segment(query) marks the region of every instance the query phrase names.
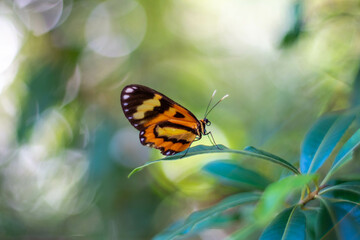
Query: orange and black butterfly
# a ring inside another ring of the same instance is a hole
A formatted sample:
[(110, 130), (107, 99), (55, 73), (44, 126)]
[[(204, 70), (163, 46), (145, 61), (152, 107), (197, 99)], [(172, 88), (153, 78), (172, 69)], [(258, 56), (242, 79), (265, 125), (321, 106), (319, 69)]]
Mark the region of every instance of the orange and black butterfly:
[[(145, 86), (132, 84), (127, 86), (122, 90), (120, 98), (123, 111), (126, 117), (133, 126), (140, 131), (139, 135), (141, 144), (161, 150), (162, 155), (172, 155), (185, 150), (189, 148), (193, 141), (201, 139), (202, 135), (207, 135), (212, 133), (207, 131), (205, 127), (210, 125), (211, 123), (206, 117), (209, 112), (222, 100), (229, 95), (225, 96), (212, 107), (205, 115), (204, 119), (198, 120), (189, 110), (162, 94), (152, 89)], [(209, 104), (207, 108), (211, 105)]]

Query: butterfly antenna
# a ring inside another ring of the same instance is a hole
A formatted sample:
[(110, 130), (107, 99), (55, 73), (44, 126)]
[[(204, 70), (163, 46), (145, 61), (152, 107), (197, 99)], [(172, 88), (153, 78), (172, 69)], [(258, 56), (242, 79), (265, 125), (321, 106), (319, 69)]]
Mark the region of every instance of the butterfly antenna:
[(208, 110), (213, 98), (214, 98), (215, 92), (216, 94), (216, 90), (215, 89), (210, 100), (207, 106), (204, 116), (204, 118), (207, 116)]
[(204, 118), (206, 118), (206, 117), (219, 103), (230, 95), (227, 94), (221, 98), (211, 109), (207, 112)]

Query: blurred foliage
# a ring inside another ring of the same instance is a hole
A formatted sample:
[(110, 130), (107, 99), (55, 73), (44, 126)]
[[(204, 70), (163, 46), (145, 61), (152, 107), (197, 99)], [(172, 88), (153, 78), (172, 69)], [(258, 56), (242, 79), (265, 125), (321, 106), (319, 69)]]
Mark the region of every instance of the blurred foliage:
[[(254, 210), (248, 216), (237, 216), (238, 221), (246, 224), (245, 228), (237, 227), (235, 232), (229, 236), (229, 239), (257, 238), (260, 231), (265, 228), (259, 239), (356, 239), (360, 233), (360, 211), (359, 207), (360, 191), (360, 183), (357, 178), (349, 178), (340, 182), (333, 179), (336, 172), (344, 167), (349, 161), (353, 160), (350, 165), (354, 166), (359, 159), (356, 155), (360, 145), (360, 126), (357, 121), (360, 117), (360, 108), (356, 106), (336, 113), (328, 113), (319, 118), (307, 133), (302, 143), (300, 163), (300, 172), (290, 163), (284, 159), (268, 152), (251, 147), (246, 147), (243, 151), (230, 149), (220, 145), (221, 151), (214, 146), (199, 146), (193, 147), (188, 150), (189, 155), (193, 156), (201, 154), (214, 154), (224, 152), (235, 153), (239, 155), (248, 156), (274, 163), (291, 171), (293, 175), (284, 177), (270, 184), (265, 183), (260, 192), (254, 192), (260, 187), (257, 180), (261, 180), (262, 176), (253, 171), (248, 170), (222, 160), (213, 161), (205, 165), (203, 170), (213, 174), (222, 184), (235, 186), (243, 193), (233, 194), (220, 202), (209, 208), (194, 212), (185, 219), (174, 223), (164, 231), (157, 235), (155, 239), (174, 239), (178, 237), (188, 237), (206, 229), (212, 229), (218, 227), (225, 229), (234, 224), (234, 219), (232, 215), (233, 209), (245, 204), (257, 202)], [(133, 170), (132, 174), (148, 165), (163, 161), (172, 161), (190, 156), (179, 153), (159, 160), (151, 161)], [(332, 164), (327, 173), (316, 175), (320, 168), (324, 168), (326, 162)], [(351, 137), (344, 141), (345, 132), (352, 133)], [(221, 219), (222, 226), (217, 225), (219, 219)], [(243, 185), (253, 186), (244, 189)], [(337, 145), (341, 148), (335, 151)], [(323, 180), (319, 185), (319, 178)], [(315, 216), (317, 221), (312, 221)], [(234, 162), (238, 160), (234, 156)]]
[[(2, 0), (0, 4), (0, 88), (0, 158), (1, 194), (0, 239), (77, 239), (150, 239), (174, 221), (187, 216), (196, 209), (201, 209), (215, 204), (227, 196), (245, 191), (249, 186), (224, 186), (210, 175), (222, 174), (208, 167), (208, 171), (199, 171), (213, 160), (233, 158), (232, 152), (214, 155), (197, 155), (187, 159), (156, 164), (128, 179), (127, 176), (133, 168), (143, 165), (146, 161), (160, 158), (159, 153), (144, 147), (139, 143), (137, 131), (131, 127), (122, 114), (119, 98), (121, 90), (126, 84), (139, 83), (156, 89), (188, 108), (201, 118), (213, 90), (217, 89), (220, 95), (230, 94), (209, 116), (213, 124), (210, 128), (217, 142), (238, 150), (251, 145), (285, 157), (292, 164), (299, 168), (300, 146), (306, 133), (320, 115), (325, 113), (359, 105), (359, 65), (360, 47), (358, 23), (360, 6), (356, 0), (296, 1), (283, 0), (271, 1), (211, 1), (79, 0)], [(234, 165), (221, 166), (224, 172), (229, 166), (252, 176), (258, 175), (271, 182), (290, 174), (271, 162), (257, 161), (250, 157), (243, 157)], [(221, 239), (238, 229), (231, 228), (199, 231), (193, 237), (197, 239)], [(234, 221), (250, 214), (254, 206), (250, 204), (238, 209), (234, 215), (209, 219), (209, 223), (219, 226), (227, 219)], [(262, 230), (240, 222), (247, 232), (238, 232), (238, 236), (260, 236)], [(340, 169), (349, 177), (359, 174), (359, 164)], [(341, 216), (349, 206), (330, 203), (331, 208)], [(344, 154), (352, 146), (352, 141), (345, 143)], [(226, 181), (240, 180), (229, 173)], [(322, 166), (318, 171), (325, 176), (328, 171)], [(325, 218), (329, 213), (322, 208), (321, 216)], [(206, 138), (198, 144), (210, 145)], [(279, 218), (284, 219), (289, 212), (285, 212)]]

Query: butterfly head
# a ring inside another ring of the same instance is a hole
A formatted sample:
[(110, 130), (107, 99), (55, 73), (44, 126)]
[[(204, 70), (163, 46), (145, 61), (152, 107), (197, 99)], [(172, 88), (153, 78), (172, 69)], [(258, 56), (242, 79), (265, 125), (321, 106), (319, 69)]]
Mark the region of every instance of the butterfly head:
[(201, 125), (200, 123), (200, 128), (199, 128), (201, 132), (201, 134), (206, 134), (206, 126), (210, 126), (211, 124), (211, 122), (206, 118), (202, 119), (200, 121)]
[(211, 124), (211, 122), (206, 118), (204, 118), (203, 121), (206, 126), (210, 126)]

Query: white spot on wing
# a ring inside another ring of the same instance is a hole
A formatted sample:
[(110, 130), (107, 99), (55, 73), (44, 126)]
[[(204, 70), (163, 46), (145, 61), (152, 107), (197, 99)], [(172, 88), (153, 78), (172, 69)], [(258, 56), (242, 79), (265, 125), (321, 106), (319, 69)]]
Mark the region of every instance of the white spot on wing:
[(141, 131), (140, 134), (143, 135), (144, 133), (144, 131)]
[(140, 124), (135, 124), (137, 123), (133, 124), (134, 126), (135, 127), (136, 127)]
[(128, 88), (124, 91), (127, 93), (130, 93), (134, 92), (134, 89), (130, 88)]
[(142, 142), (145, 141), (145, 138), (141, 137), (143, 138), (140, 138), (141, 143)]
[(128, 117), (129, 121), (130, 120), (134, 118), (131, 116)]
[(123, 99), (125, 100), (129, 98), (131, 96), (129, 95), (125, 95), (127, 94), (123, 95)]
[(131, 87), (135, 90), (138, 89), (136, 86)]
[(127, 106), (129, 104), (126, 102), (122, 104), (125, 106)]
[(128, 112), (130, 110), (128, 109), (124, 109), (125, 112)]

